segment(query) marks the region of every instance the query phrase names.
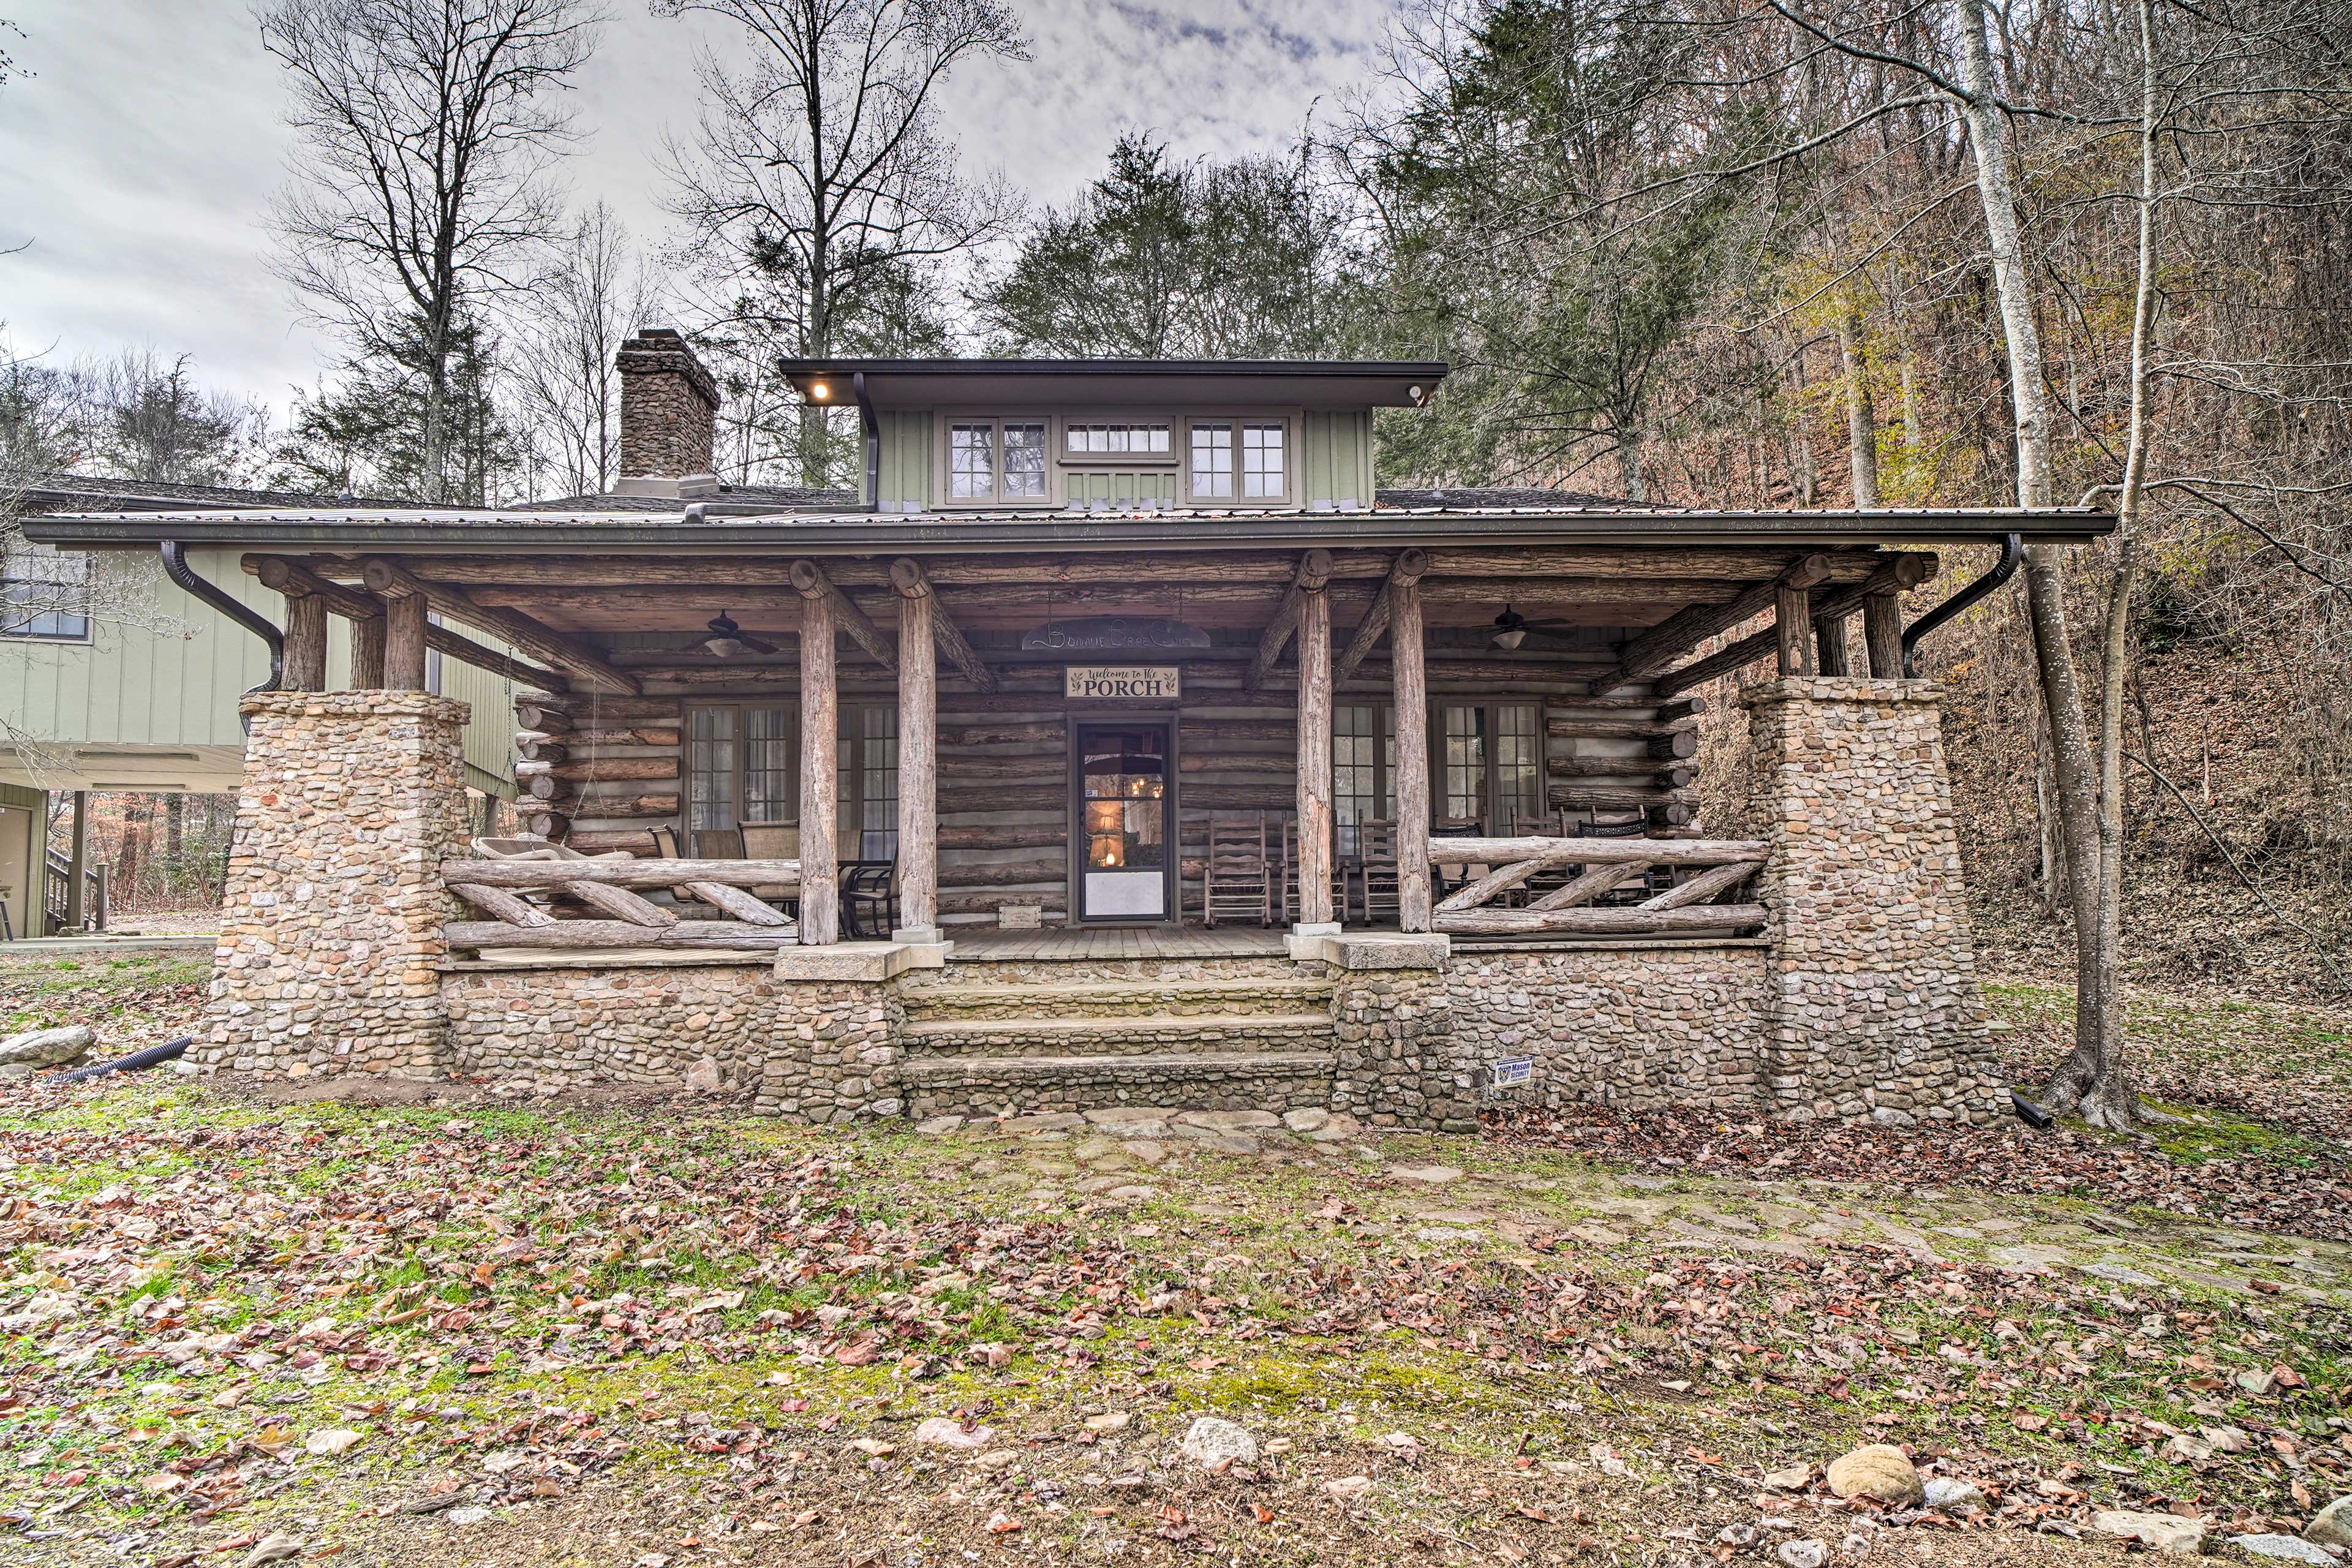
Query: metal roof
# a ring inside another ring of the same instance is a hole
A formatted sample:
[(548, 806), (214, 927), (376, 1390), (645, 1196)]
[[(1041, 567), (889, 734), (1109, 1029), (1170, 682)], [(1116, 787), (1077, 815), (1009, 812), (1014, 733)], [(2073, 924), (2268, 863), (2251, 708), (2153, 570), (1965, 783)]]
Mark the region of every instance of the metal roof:
[(950, 549), (961, 552), (1257, 549), (1301, 546), (1359, 548), (1454, 543), (1787, 544), (1839, 545), (1996, 542), (2012, 531), (2041, 542), (2080, 542), (2112, 532), (2113, 513), (2083, 508), (1892, 509), (1865, 511), (1556, 506), (1552, 507), (1423, 507), (1308, 512), (1192, 509), (1104, 511), (1061, 510), (914, 514), (789, 512), (760, 515), (317, 510), (62, 514), (24, 520), (28, 538), (72, 548), (135, 548), (174, 538), (191, 545), (474, 553), (508, 548), (555, 553), (663, 552), (866, 554)]
[(895, 359), (827, 358), (781, 360), (778, 369), (804, 397), (818, 382), (835, 384), (824, 401), (845, 405), (853, 400), (851, 378), (863, 374), (869, 402), (882, 409), (1013, 405), (1055, 401), (1054, 381), (1084, 381), (1069, 394), (1112, 413), (1121, 403), (1153, 407), (1276, 405), (1321, 410), (1383, 406), (1410, 407), (1425, 401), (1449, 370), (1443, 361), (1013, 359)]

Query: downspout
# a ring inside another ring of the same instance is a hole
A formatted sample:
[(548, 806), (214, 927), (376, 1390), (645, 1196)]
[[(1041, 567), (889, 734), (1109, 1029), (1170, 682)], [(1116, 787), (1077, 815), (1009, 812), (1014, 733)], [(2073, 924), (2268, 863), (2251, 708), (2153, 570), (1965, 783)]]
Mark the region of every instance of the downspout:
[[(176, 540), (162, 541), (160, 549), (164, 570), (173, 582), (184, 591), (243, 625), (264, 642), (269, 653), (270, 668), (267, 679), (242, 694), (247, 697), (279, 689), (283, 677), (284, 636), (273, 623), (215, 584), (195, 574), (186, 561), (184, 546)], [(241, 730), (249, 734), (250, 718), (240, 713)]]
[(2021, 536), (2016, 533), (2006, 534), (2000, 560), (1984, 574), (1922, 616), (1903, 633), (1901, 643), (1904, 677), (1916, 679), (1918, 673), (1916, 647), (1920, 641), (2002, 585), (2014, 574), (2022, 560)]
[(864, 371), (853, 372), (852, 383), (853, 395), (860, 412), (863, 433), (865, 463), (865, 500), (868, 509), (879, 512), (878, 479), (879, 476), (879, 429), (877, 417), (866, 392)]

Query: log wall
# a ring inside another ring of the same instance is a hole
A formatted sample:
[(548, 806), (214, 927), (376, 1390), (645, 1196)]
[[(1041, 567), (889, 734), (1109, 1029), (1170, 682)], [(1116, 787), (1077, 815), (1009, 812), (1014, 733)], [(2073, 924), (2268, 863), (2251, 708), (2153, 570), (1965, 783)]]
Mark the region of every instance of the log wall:
[[(1000, 905), (1036, 903), (1049, 924), (1068, 919), (1068, 712), (1059, 664), (1000, 666), (1000, 691), (978, 694), (950, 669), (942, 669), (938, 717), (940, 916), (942, 926), (995, 923)], [(755, 701), (796, 708), (796, 671), (783, 661), (743, 669), (644, 670), (646, 695), (528, 694), (518, 700), (519, 742), (526, 759), (524, 826), (585, 850), (654, 853), (653, 827), (681, 827), (686, 709), (699, 702)], [(1541, 703), (1546, 716), (1549, 802), (1570, 819), (1643, 811), (1653, 835), (1696, 832), (1695, 699), (1659, 702), (1638, 692), (1594, 700), (1584, 695), (1584, 672), (1455, 658), (1433, 649), (1429, 663), (1432, 701), (1504, 700)], [(1236, 659), (1183, 660), (1183, 700), (1175, 707), (1181, 906), (1187, 921), (1200, 918), (1209, 813), (1230, 810), (1266, 811), (1271, 833), (1296, 805), (1296, 670), (1286, 664), (1255, 692)], [(896, 681), (845, 649), (839, 696), (843, 705), (895, 706)], [(1391, 677), (1382, 650), (1337, 689), (1340, 705), (1388, 704)], [(1097, 709), (1105, 719), (1148, 712)]]

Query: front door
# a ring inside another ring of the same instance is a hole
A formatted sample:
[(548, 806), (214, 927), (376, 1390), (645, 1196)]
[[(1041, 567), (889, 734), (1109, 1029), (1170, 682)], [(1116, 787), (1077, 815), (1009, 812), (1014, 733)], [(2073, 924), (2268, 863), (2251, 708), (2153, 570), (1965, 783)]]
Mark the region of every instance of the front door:
[(1075, 724), (1072, 863), (1076, 914), (1080, 921), (1148, 922), (1174, 919), (1175, 836), (1171, 831), (1171, 725), (1164, 720)]

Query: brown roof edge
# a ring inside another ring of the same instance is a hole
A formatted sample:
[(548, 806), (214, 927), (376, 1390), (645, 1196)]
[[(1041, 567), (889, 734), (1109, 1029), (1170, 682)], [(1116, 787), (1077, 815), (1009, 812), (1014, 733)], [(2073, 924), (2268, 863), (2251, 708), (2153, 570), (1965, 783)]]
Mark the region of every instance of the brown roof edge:
[(72, 549), (140, 549), (173, 538), (192, 546), (476, 553), (511, 549), (543, 553), (666, 552), (839, 554), (1061, 551), (1387, 548), (1454, 544), (1822, 545), (1998, 543), (2011, 532), (2040, 542), (2084, 542), (2113, 532), (2113, 513), (2082, 508), (1780, 511), (1556, 508), (1257, 513), (1206, 512), (1074, 513), (1066, 511), (970, 514), (794, 513), (690, 518), (681, 514), (272, 510), (50, 515), (25, 520), (27, 537)]

